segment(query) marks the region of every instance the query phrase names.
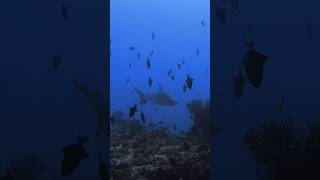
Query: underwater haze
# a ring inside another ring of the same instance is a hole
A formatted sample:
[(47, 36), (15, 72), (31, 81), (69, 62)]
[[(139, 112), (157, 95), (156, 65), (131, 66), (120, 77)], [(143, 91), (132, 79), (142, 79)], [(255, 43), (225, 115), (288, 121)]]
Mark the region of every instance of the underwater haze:
[[(111, 113), (120, 110), (124, 112), (125, 116), (129, 116), (129, 108), (135, 104), (139, 105), (140, 100), (138, 95), (132, 87), (135, 87), (142, 92), (147, 94), (159, 91), (159, 84), (161, 84), (162, 90), (170, 95), (178, 104), (174, 106), (160, 106), (150, 102), (138, 107), (145, 113), (146, 121), (153, 122), (163, 121), (165, 125), (176, 125), (178, 129), (185, 130), (191, 127), (190, 114), (185, 105), (192, 100), (196, 99), (209, 100), (210, 94), (210, 39), (210, 4), (209, 0), (172, 0), (155, 1), (141, 0), (112, 0), (111, 3), (111, 71)], [(194, 79), (192, 89), (183, 93), (183, 89), (188, 73)], [(150, 69), (148, 69), (146, 63), (148, 55), (151, 63)], [(151, 88), (148, 84), (149, 76), (153, 80)], [(177, 68), (178, 64), (181, 64), (181, 69)], [(172, 70), (172, 74), (168, 75), (170, 69)], [(174, 80), (171, 79), (173, 74)]]

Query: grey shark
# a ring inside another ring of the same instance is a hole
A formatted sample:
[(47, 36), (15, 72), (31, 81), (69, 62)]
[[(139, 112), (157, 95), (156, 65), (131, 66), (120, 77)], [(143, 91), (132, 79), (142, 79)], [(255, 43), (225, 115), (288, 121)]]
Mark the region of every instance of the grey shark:
[(136, 91), (140, 98), (140, 104), (142, 105), (148, 103), (149, 103), (161, 106), (174, 106), (178, 104), (179, 103), (178, 101), (173, 99), (169, 94), (163, 91), (160, 85), (159, 86), (159, 90), (156, 92), (148, 94), (144, 94), (143, 92), (139, 90), (135, 87), (132, 88)]

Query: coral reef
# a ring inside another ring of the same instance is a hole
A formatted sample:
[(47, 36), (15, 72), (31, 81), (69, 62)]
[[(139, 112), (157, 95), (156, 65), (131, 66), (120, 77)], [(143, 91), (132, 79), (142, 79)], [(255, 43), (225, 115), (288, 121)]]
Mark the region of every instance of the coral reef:
[(200, 133), (206, 136), (206, 137), (210, 137), (211, 134), (214, 134), (219, 131), (219, 129), (215, 123), (214, 125), (213, 119), (210, 117), (213, 117), (210, 110), (210, 103), (209, 101), (205, 101), (203, 102), (200, 100), (193, 100), (187, 104), (187, 108), (192, 115), (191, 120), (192, 118), (193, 124), (192, 131), (196, 133)]
[(295, 125), (290, 119), (285, 121), (268, 121), (258, 124), (258, 127), (250, 129), (246, 134), (244, 140), (244, 144), (248, 150), (253, 160), (255, 160), (259, 168), (257, 171), (258, 179), (265, 180), (279, 180), (288, 179), (292, 180), (311, 179), (320, 179), (320, 176), (318, 164), (320, 163), (320, 124), (316, 121), (308, 121), (302, 126)]
[(178, 134), (171, 131), (168, 128), (159, 126), (155, 126), (148, 128), (143, 127), (138, 120), (121, 120), (123, 121), (118, 121), (116, 126), (111, 129), (111, 156), (110, 160), (111, 172), (111, 180), (164, 180), (162, 179), (171, 180), (195, 180), (209, 180), (209, 170), (210, 166), (209, 161), (210, 148), (208, 138), (195, 133), (182, 133)]

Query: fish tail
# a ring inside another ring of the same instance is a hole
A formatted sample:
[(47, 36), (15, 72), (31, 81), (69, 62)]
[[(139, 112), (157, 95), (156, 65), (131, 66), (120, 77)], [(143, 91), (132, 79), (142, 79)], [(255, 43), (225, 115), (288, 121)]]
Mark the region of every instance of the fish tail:
[(144, 104), (148, 101), (147, 100), (143, 92), (139, 90), (135, 87), (132, 88), (137, 92), (137, 93), (139, 96), (140, 100), (140, 104)]

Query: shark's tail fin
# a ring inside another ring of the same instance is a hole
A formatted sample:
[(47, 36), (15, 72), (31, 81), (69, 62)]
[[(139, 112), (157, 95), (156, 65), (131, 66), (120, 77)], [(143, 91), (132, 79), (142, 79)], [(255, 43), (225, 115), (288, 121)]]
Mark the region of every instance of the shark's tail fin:
[(144, 104), (148, 101), (147, 100), (143, 92), (142, 92), (135, 87), (132, 88), (136, 91), (140, 98), (140, 104)]

